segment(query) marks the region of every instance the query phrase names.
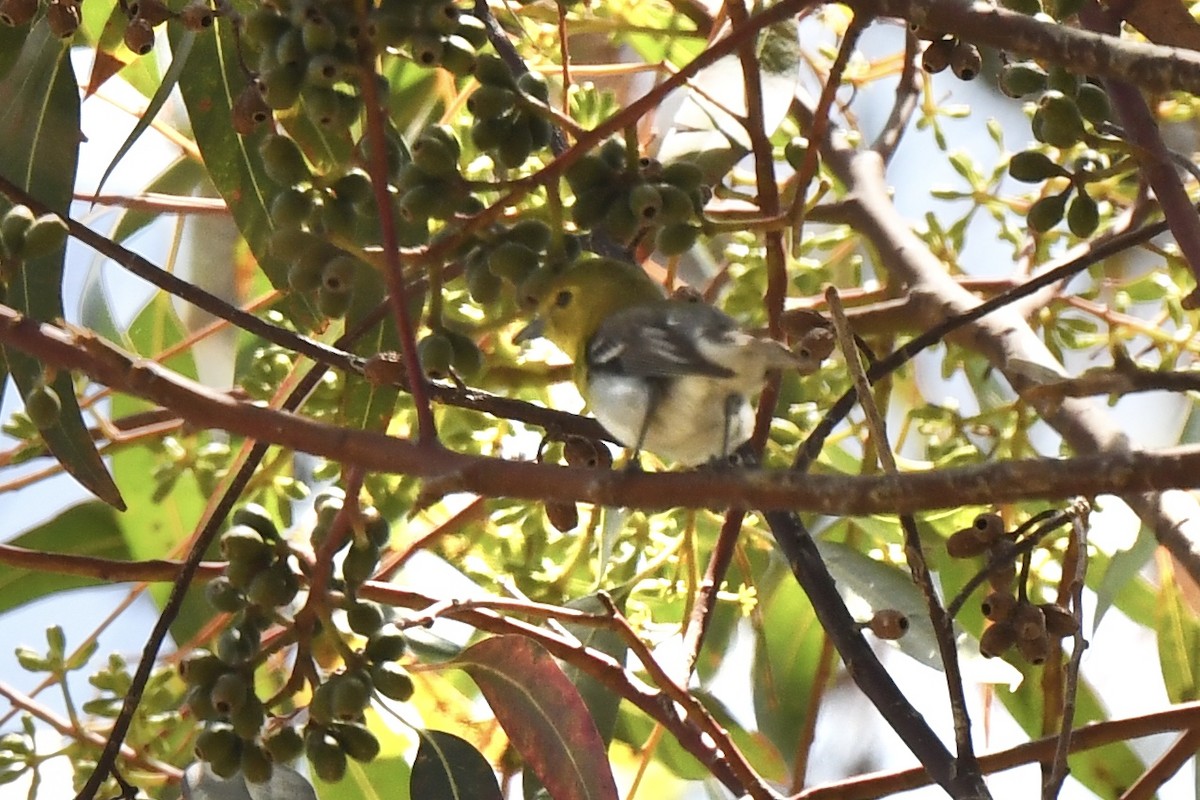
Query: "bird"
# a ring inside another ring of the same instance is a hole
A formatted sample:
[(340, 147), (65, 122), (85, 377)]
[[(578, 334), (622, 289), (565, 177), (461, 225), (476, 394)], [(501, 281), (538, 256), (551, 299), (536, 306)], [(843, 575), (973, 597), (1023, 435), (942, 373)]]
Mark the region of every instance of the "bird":
[(706, 303), (666, 297), (662, 289), (639, 265), (618, 259), (586, 255), (560, 271), (535, 275), (524, 291), (523, 301), (535, 311), (533, 320), (513, 338), (518, 343), (544, 336), (573, 360), (575, 382), (592, 413), (617, 442), (632, 450), (630, 464), (636, 468), (643, 450), (688, 468), (724, 462), (753, 434), (754, 410), (750, 401), (758, 395), (770, 370), (802, 366), (802, 360), (781, 343), (743, 330), (734, 318)]

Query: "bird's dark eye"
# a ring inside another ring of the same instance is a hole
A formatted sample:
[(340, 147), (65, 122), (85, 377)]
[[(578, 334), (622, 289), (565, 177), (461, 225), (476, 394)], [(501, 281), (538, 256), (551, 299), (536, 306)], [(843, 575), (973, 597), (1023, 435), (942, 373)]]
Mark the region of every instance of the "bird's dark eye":
[(555, 296), (555, 305), (561, 308), (567, 306), (571, 301), (573, 296), (571, 291), (567, 290), (562, 290)]

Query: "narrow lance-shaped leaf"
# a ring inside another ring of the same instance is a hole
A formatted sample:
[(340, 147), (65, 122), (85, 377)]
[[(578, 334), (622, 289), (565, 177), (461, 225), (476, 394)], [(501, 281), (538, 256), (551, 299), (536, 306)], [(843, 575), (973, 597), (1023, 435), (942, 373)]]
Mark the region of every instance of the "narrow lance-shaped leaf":
[[(71, 202), (80, 138), (79, 97), (67, 47), (53, 36), (43, 22), (32, 29), (13, 69), (0, 85), (0, 96), (6, 100), (0, 114), (0, 174), (32, 192), (43, 203), (65, 216)], [(100, 457), (81, 417), (70, 372), (61, 372), (45, 381), (57, 394), (62, 407), (56, 423), (42, 431), (44, 442), (70, 475), (105, 502), (123, 510), (125, 503)], [(26, 260), (7, 285), (6, 302), (15, 309), (35, 319), (50, 321), (64, 316), (61, 292), (64, 254), (61, 249), (55, 254)], [(12, 376), (24, 397), (48, 377), (39, 361), (15, 349), (5, 348), (5, 356)]]

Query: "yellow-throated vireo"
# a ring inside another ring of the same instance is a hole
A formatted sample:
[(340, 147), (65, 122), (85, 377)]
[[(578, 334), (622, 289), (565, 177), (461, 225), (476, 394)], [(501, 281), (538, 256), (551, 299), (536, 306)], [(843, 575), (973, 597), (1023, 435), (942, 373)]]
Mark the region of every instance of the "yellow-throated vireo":
[(751, 399), (761, 391), (768, 370), (798, 366), (799, 360), (782, 343), (746, 332), (726, 313), (703, 303), (665, 297), (662, 288), (637, 265), (615, 259), (586, 256), (560, 272), (535, 278), (527, 301), (536, 306), (536, 318), (514, 338), (518, 342), (540, 337), (548, 338), (573, 360), (577, 385), (595, 417), (621, 444), (634, 449), (633, 459), (643, 449), (681, 465), (694, 466), (727, 457), (753, 434), (754, 416)]

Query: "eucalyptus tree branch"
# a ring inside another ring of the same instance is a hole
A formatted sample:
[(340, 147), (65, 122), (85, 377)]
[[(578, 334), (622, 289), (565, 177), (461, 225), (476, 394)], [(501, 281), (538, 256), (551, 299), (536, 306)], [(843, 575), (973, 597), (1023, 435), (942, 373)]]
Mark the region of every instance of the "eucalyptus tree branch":
[[(827, 161), (846, 183), (852, 202), (843, 207), (854, 219), (853, 226), (874, 245), (883, 266), (906, 284), (919, 309), (914, 309), (931, 329), (876, 365), (873, 379), (895, 367), (893, 356), (927, 345), (934, 331), (938, 332), (935, 342), (947, 337), (949, 320), (956, 341), (984, 355), (1020, 394), (1047, 380), (1046, 376), (1063, 375), (1063, 369), (1025, 320), (1005, 306), (1017, 297), (1013, 291), (981, 304), (947, 274), (943, 265), (913, 232), (891, 201), (879, 157), (871, 152), (855, 153), (844, 147), (833, 147)], [(1128, 490), (1114, 490), (1132, 507), (1194, 578), (1200, 579), (1200, 551), (1185, 532), (1200, 520), (1200, 505), (1188, 497), (1153, 498), (1132, 487)], [(1090, 401), (1067, 397), (1061, 404), (1035, 406), (1042, 416), (1077, 453), (1108, 453), (1114, 456), (1130, 448), (1127, 439), (1101, 407)], [(1065, 266), (1061, 271), (1041, 274), (1021, 286), (1022, 296), (1076, 271)], [(1120, 235), (1096, 245), (1087, 256), (1074, 264), (1096, 263), (1116, 248)], [(843, 418), (850, 401), (844, 396), (827, 415), (830, 421)], [(810, 460), (817, 450), (807, 443), (802, 457)], [(1164, 225), (1152, 225), (1146, 229), (1162, 232)], [(829, 429), (823, 419), (822, 433)]]
[[(1071, 731), (1070, 752), (1076, 753), (1116, 743), (1167, 732), (1195, 730), (1200, 724), (1200, 703), (1188, 703), (1139, 716), (1091, 723)], [(811, 788), (791, 796), (788, 800), (870, 800), (922, 787), (930, 783), (930, 778), (920, 767), (902, 770), (869, 774)], [(1058, 741), (1058, 736), (1048, 736), (1001, 751), (981, 755), (979, 761), (984, 772), (989, 774), (1043, 761), (1053, 757)]]
[(1152, 492), (1175, 488), (1200, 488), (1200, 446), (1184, 446), (1148, 452), (1116, 448), (1068, 459), (1046, 458), (1009, 461), (894, 475), (848, 476), (751, 469), (729, 473), (710, 471), (642, 473), (551, 465), (423, 449), (408, 441), (376, 432), (343, 429), (288, 412), (265, 408), (210, 389), (151, 362), (129, 356), (89, 333), (75, 333), (37, 322), (0, 305), (0, 343), (16, 347), (57, 368), (82, 372), (103, 385), (162, 404), (198, 427), (211, 427), (376, 471), (424, 478), (426, 494), (435, 495), (463, 491), (491, 497), (586, 502), (651, 510), (676, 507), (721, 508), (733, 505), (765, 509), (791, 509), (850, 515), (909, 512), (917, 510), (1111, 493)]
[[(904, 536), (904, 550), (912, 581), (916, 584), (925, 602), (941, 659), (953, 721), (957, 754), (956, 767), (960, 774), (981, 782), (979, 767), (975, 754), (961, 671), (959, 664), (953, 621), (939, 597), (921, 542), (913, 514), (900, 514), (900, 521)], [(898, 470), (888, 437), (883, 416), (875, 402), (860, 356), (835, 287), (828, 287), (826, 295), (840, 348), (848, 367), (860, 406), (863, 410), (879, 464), (887, 474), (897, 474)]]
[[(1088, 515), (1091, 507), (1081, 499), (1073, 509), (1071, 534), (1067, 552), (1064, 557), (1065, 574), (1061, 580), (1057, 599), (1060, 604), (1069, 604), (1076, 623), (1072, 651), (1063, 681), (1063, 699), (1061, 704), (1060, 727), (1054, 758), (1045, 783), (1043, 797), (1050, 800), (1059, 796), (1069, 770), (1068, 759), (1078, 694), (1082, 656), (1088, 644), (1083, 634), (1083, 598), (1088, 562)], [(1061, 642), (1057, 648), (1061, 652)]]
[(909, 29), (905, 39), (904, 64), (896, 88), (896, 95), (891, 112), (883, 128), (871, 146), (886, 162), (890, 162), (917, 107), (922, 80), (921, 71), (918, 66), (922, 51), (918, 37)]
[(1148, 91), (1163, 92), (1175, 89), (1200, 95), (1200, 53), (1180, 48), (1149, 44), (1091, 32), (1040, 19), (979, 0), (968, 2), (961, 0), (853, 0), (847, 3), (855, 12), (884, 17), (897, 17), (974, 43), (993, 47), (1028, 58), (1032, 58), (1062, 66), (1075, 73), (1121, 79)]

